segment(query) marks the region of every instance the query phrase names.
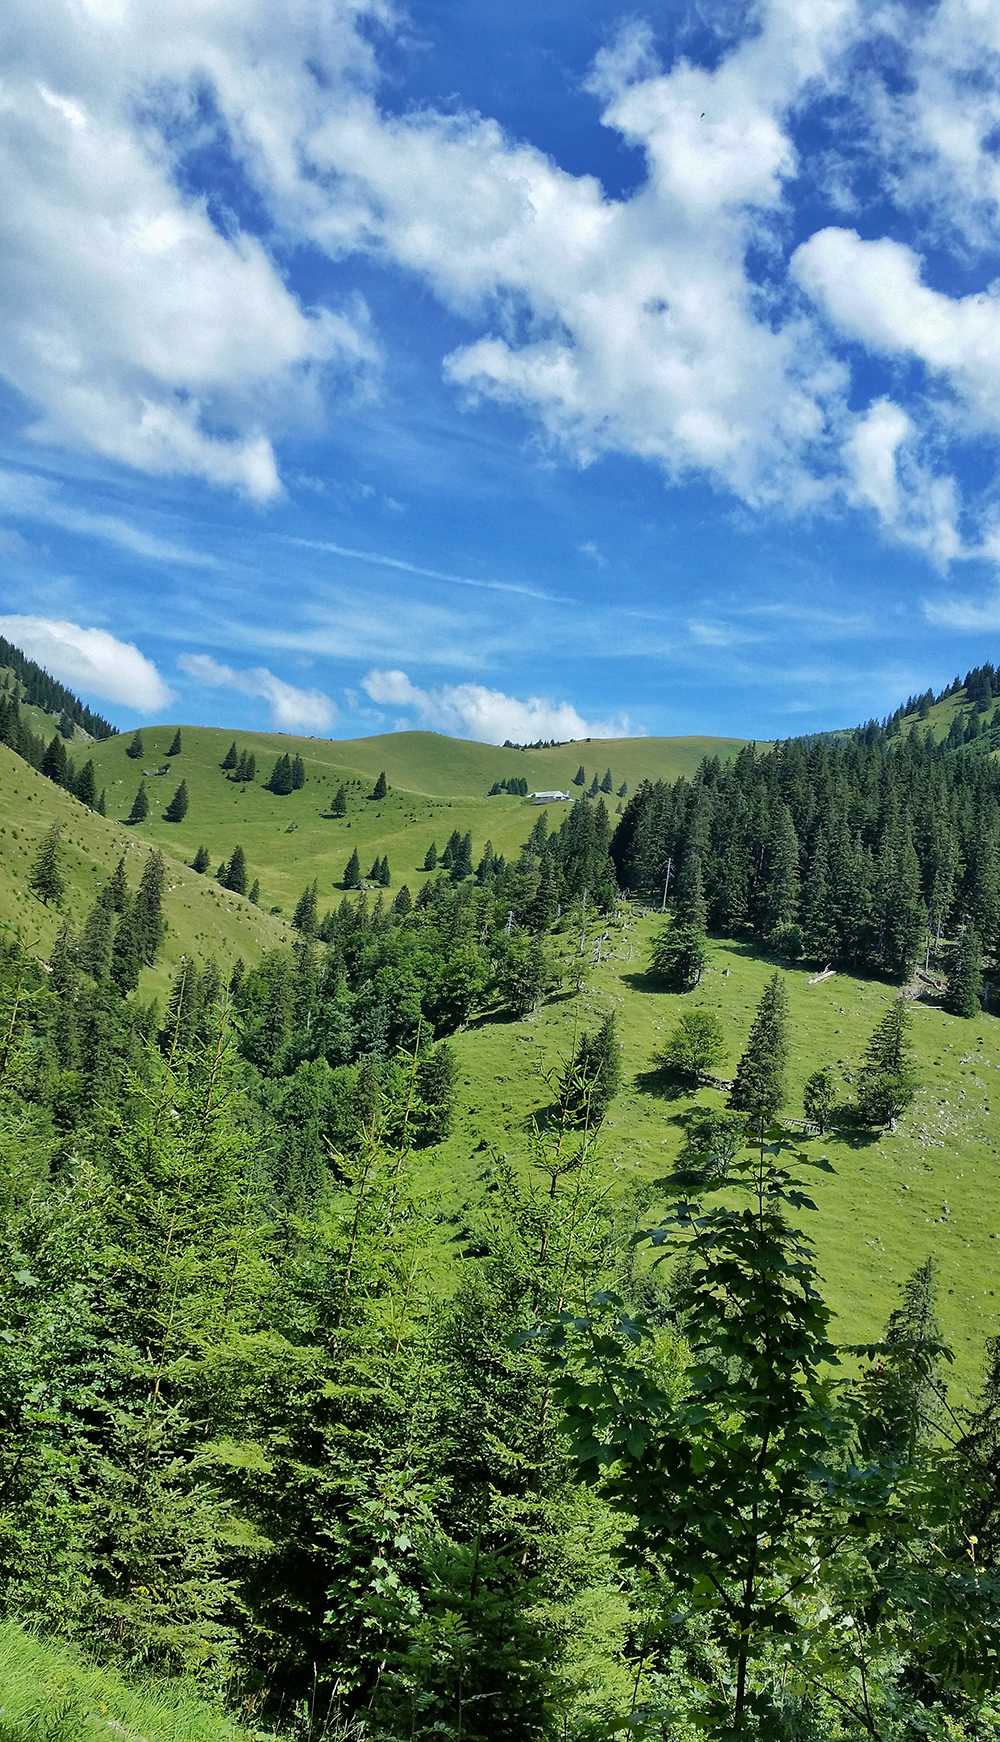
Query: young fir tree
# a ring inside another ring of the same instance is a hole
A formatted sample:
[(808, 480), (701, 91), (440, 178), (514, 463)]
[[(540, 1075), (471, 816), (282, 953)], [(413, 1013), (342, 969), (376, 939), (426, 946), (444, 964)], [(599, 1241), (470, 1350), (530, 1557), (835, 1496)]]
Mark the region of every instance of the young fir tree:
[(293, 786), (291, 760), (286, 753), (277, 759), (270, 779), (266, 786), (276, 796), (287, 796), (292, 792)]
[(381, 862), (377, 880), (381, 886), (386, 888), (391, 886), (391, 875), (389, 863), (387, 856), (383, 856)]
[(140, 760), (144, 754), (144, 748), (141, 732), (136, 731), (130, 743), (126, 748), (126, 755), (133, 760)]
[(303, 759), (298, 754), (292, 759), (291, 768), (292, 786), (293, 790), (301, 790), (305, 783), (306, 776)]
[(573, 784), (583, 787), (586, 783), (586, 777), (584, 765), (581, 764), (573, 778)]
[(347, 802), (345, 788), (340, 785), (331, 805), (331, 815), (338, 818), (345, 816), (347, 812)]
[(41, 773), (61, 787), (65, 782), (68, 758), (65, 743), (58, 731), (52, 738), (46, 750), (41, 766)]
[(207, 848), (201, 845), (197, 851), (192, 864), (192, 868), (200, 874), (204, 874), (208, 870), (210, 863), (210, 856)]
[(318, 922), (317, 906), (318, 900), (318, 884), (315, 880), (306, 887), (299, 899), (291, 922), (294, 929), (308, 939), (312, 939), (316, 934)]
[(740, 1061), (728, 1104), (732, 1109), (749, 1113), (756, 1121), (765, 1122), (779, 1112), (786, 1100), (785, 1073), (787, 1058), (787, 1027), (788, 1007), (787, 992), (783, 976), (777, 971), (768, 982), (751, 1027), (746, 1049)]
[(71, 742), (75, 734), (75, 727), (73, 719), (65, 708), (61, 712), (57, 728), (60, 733), (67, 742)]
[(60, 865), (61, 847), (61, 824), (55, 822), (44, 836), (31, 869), (28, 880), (30, 889), (47, 906), (50, 902), (59, 905), (66, 888)]
[(943, 1333), (937, 1314), (937, 1264), (931, 1255), (900, 1284), (900, 1301), (887, 1320), (881, 1346), (888, 1354), (868, 1387), (871, 1411), (866, 1427), (869, 1445), (874, 1438), (880, 1458), (901, 1464), (912, 1462), (917, 1445), (932, 1438), (945, 1406), (946, 1383), (940, 1370), (944, 1351)]
[(460, 838), (459, 843), (454, 853), (450, 873), (452, 882), (460, 882), (472, 874), (473, 868), (472, 860), (473, 850), (472, 835), (469, 831), (465, 836)]
[(356, 848), (347, 862), (342, 880), (342, 886), (350, 891), (360, 889), (362, 880), (359, 856)]
[(412, 911), (413, 905), (412, 897), (408, 886), (404, 884), (400, 889), (393, 901), (391, 911), (403, 918)]
[(137, 824), (145, 821), (149, 813), (150, 807), (147, 791), (143, 779), (133, 801), (132, 808), (125, 822), (129, 825)]
[(674, 911), (675, 923), (703, 935), (707, 922), (707, 904), (704, 891), (701, 850), (693, 841), (685, 850), (681, 860), (674, 892)]
[(251, 904), (255, 906), (260, 906), (260, 889), (259, 880), (255, 878), (250, 888), (248, 899)]
[(112, 892), (109, 885), (105, 885), (99, 892), (85, 923), (77, 951), (77, 961), (81, 970), (98, 982), (108, 973), (113, 937), (115, 912)]
[(708, 945), (704, 932), (692, 926), (675, 924), (671, 925), (654, 939), (651, 956), (651, 972), (677, 989), (687, 989), (699, 984), (708, 960)]
[(547, 810), (543, 810), (533, 827), (526, 846), (527, 853), (536, 858), (540, 859), (545, 853), (549, 838)]
[(108, 884), (115, 913), (123, 912), (129, 900), (129, 890), (124, 855), (122, 855)]
[(183, 778), (164, 812), (164, 820), (174, 823), (182, 821), (189, 807), (189, 800), (186, 782)]
[(377, 779), (371, 795), (372, 800), (380, 800), (386, 797), (388, 788), (387, 787), (385, 772), (381, 771)]
[(179, 727), (175, 733), (174, 737), (166, 753), (168, 757), (172, 757), (181, 753), (182, 744), (181, 739), (181, 731)]
[(432, 871), (437, 868), (438, 858), (436, 844), (432, 842), (425, 855), (423, 866), (424, 871)]
[(897, 998), (888, 1008), (872, 1033), (859, 1069), (857, 1081), (857, 1102), (860, 1115), (867, 1123), (886, 1125), (894, 1131), (898, 1119), (912, 1101), (917, 1086), (908, 1045), (909, 1012), (902, 999)]
[(125, 903), (119, 912), (110, 954), (109, 969), (110, 977), (123, 997), (137, 989), (142, 966), (141, 947), (137, 929), (134, 903), (127, 896)]
[(611, 1101), (618, 1092), (621, 1079), (621, 1046), (618, 1040), (614, 1013), (610, 1013), (604, 1020), (595, 1035), (583, 1034), (571, 1059), (558, 1078), (559, 1105), (563, 1115), (571, 1126), (595, 1129), (601, 1122)]
[(600, 789), (597, 775), (595, 773), (590, 786), (587, 790), (586, 796), (591, 799), (597, 798)]
[(628, 791), (627, 783), (623, 781), (622, 785), (618, 790), (617, 795), (619, 799), (624, 799), (627, 797)]
[(239, 761), (236, 742), (234, 740), (220, 765), (223, 770), (227, 772), (236, 768)]
[(613, 791), (613, 783), (610, 768), (609, 768), (600, 784), (600, 791), (606, 794), (611, 794)]
[(246, 896), (248, 885), (248, 877), (246, 857), (241, 845), (236, 845), (228, 864), (225, 885), (229, 890), (242, 896)]
[(74, 783), (75, 796), (90, 809), (95, 809), (97, 800), (96, 778), (93, 760), (88, 760), (78, 774)]
[(964, 1018), (979, 1016), (982, 1011), (982, 953), (978, 934), (974, 925), (970, 923), (963, 927), (961, 935), (953, 951), (949, 965), (946, 1007), (952, 1013)]
[(106, 789), (102, 788), (95, 806), (95, 812), (105, 818), (107, 814), (106, 801)]

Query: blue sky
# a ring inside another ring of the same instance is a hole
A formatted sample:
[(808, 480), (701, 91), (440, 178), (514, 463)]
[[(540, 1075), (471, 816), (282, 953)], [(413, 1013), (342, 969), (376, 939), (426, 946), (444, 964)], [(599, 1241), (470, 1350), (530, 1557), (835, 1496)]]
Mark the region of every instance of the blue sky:
[(4, 72), (0, 110), (0, 629), (123, 726), (158, 717), (349, 736), (416, 725), (489, 740), (704, 731), (767, 738), (857, 722), (1000, 652), (998, 441), (1000, 437), (1000, 5), (971, 0), (897, 6), (840, 0), (768, 0), (627, 11), (599, 0), (412, 0), (178, 0), (168, 9), (128, 0), (9, 0), (0, 25)]

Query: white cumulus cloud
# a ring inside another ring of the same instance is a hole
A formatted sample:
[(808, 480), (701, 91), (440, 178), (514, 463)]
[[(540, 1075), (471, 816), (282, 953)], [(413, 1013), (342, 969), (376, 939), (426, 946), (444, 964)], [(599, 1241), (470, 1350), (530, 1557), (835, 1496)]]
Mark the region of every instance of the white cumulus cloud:
[(290, 731), (297, 729), (320, 732), (329, 728), (336, 715), (336, 709), (329, 697), (317, 689), (302, 689), (284, 682), (264, 666), (237, 670), (206, 655), (182, 655), (178, 660), (179, 669), (205, 687), (230, 689), (252, 698), (265, 700), (270, 704), (272, 724), (279, 730)]
[(571, 739), (643, 736), (643, 730), (622, 714), (610, 719), (589, 721), (583, 718), (571, 704), (538, 697), (521, 700), (473, 682), (426, 690), (414, 685), (402, 670), (372, 671), (361, 680), (366, 694), (376, 703), (407, 707), (414, 711), (421, 725), (443, 733), (489, 743), (533, 742), (540, 738)]
[(75, 623), (28, 615), (0, 615), (0, 633), (68, 686), (108, 701), (129, 706), (141, 713), (152, 713), (166, 706), (174, 698), (152, 661), (145, 657), (134, 644), (121, 641), (103, 629), (84, 627)]

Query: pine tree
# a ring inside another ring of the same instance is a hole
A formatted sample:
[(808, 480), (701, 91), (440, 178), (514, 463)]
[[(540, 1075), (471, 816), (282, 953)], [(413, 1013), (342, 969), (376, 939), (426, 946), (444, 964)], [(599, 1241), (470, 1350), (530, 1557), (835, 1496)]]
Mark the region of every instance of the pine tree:
[(310, 940), (315, 937), (318, 923), (317, 907), (318, 899), (318, 884), (315, 880), (311, 885), (307, 886), (300, 897), (291, 922), (294, 929)]
[(129, 825), (143, 822), (148, 816), (150, 807), (144, 779), (140, 784), (129, 815), (125, 822)]
[(344, 888), (350, 890), (358, 890), (361, 886), (361, 872), (359, 856), (356, 848), (352, 853), (344, 872), (342, 882)]
[(74, 783), (75, 796), (90, 809), (95, 809), (97, 797), (95, 771), (93, 761), (89, 759), (81, 770)]
[(590, 786), (587, 790), (586, 796), (591, 799), (597, 798), (600, 789), (598, 779), (595, 773)]
[(105, 818), (107, 814), (106, 803), (106, 789), (102, 788), (96, 804), (94, 808), (97, 814)]
[(189, 807), (189, 801), (186, 783), (183, 779), (164, 812), (164, 820), (174, 823), (182, 821)]
[(125, 908), (129, 899), (129, 893), (124, 854), (119, 860), (108, 886), (110, 890), (114, 912), (121, 913)]
[(126, 748), (126, 754), (130, 759), (139, 760), (144, 756), (144, 748), (141, 734), (137, 729), (130, 743)]
[(773, 818), (768, 833), (763, 865), (754, 904), (756, 930), (761, 937), (772, 938), (794, 923), (798, 910), (799, 886), (798, 862), (799, 845), (790, 810), (787, 804), (782, 804)]
[(29, 875), (29, 886), (33, 892), (46, 906), (53, 901), (57, 906), (64, 895), (65, 885), (60, 866), (61, 823), (54, 823), (44, 836)]
[(109, 967), (110, 976), (123, 996), (137, 989), (142, 965), (141, 947), (136, 924), (134, 905), (130, 898), (126, 898), (115, 928)]
[(331, 809), (331, 814), (335, 817), (342, 817), (346, 815), (347, 811), (347, 803), (345, 790), (342, 785), (338, 790), (332, 802)]
[(900, 1464), (912, 1461), (918, 1443), (931, 1439), (945, 1403), (946, 1386), (940, 1371), (944, 1349), (942, 1328), (937, 1315), (937, 1263), (931, 1255), (900, 1284), (900, 1303), (889, 1315), (882, 1340), (887, 1357), (875, 1382), (869, 1388), (869, 1402), (874, 1404), (867, 1427), (869, 1440), (876, 1435), (878, 1456)]
[(172, 757), (181, 753), (181, 731), (179, 727), (175, 733), (174, 737), (169, 748), (166, 753), (168, 757)]
[(982, 1015), (982, 952), (976, 928), (970, 923), (964, 927), (949, 964), (946, 1008), (955, 1015), (965, 1018)]
[(613, 791), (613, 783), (610, 768), (609, 768), (600, 784), (600, 791), (606, 794), (611, 794)]
[(405, 917), (412, 909), (413, 903), (408, 886), (404, 884), (397, 894), (392, 904), (392, 911), (401, 917)]
[(688, 989), (699, 984), (708, 960), (708, 945), (704, 932), (692, 926), (679, 925), (675, 921), (653, 941), (650, 971), (678, 989)]
[(867, 1123), (886, 1125), (894, 1131), (898, 1119), (912, 1101), (917, 1086), (907, 1042), (909, 1014), (903, 999), (896, 999), (890, 1005), (870, 1037), (858, 1074), (857, 1102), (860, 1115)]
[(703, 935), (707, 922), (707, 905), (704, 890), (701, 853), (696, 843), (692, 842), (686, 849), (681, 861), (674, 893), (674, 913), (676, 925)]
[(110, 960), (114, 923), (114, 906), (110, 887), (106, 884), (99, 893), (85, 923), (77, 952), (77, 960), (80, 968), (95, 980), (100, 981), (106, 976)]
[(250, 889), (248, 899), (251, 904), (255, 906), (260, 906), (260, 891), (259, 880), (255, 879)]
[(192, 864), (192, 868), (200, 874), (204, 874), (208, 870), (210, 863), (210, 856), (208, 850), (204, 846), (200, 846), (197, 851)]
[(586, 781), (585, 767), (581, 764), (573, 778), (573, 784), (580, 786), (585, 785)]
[(58, 723), (58, 730), (65, 740), (69, 742), (73, 740), (75, 733), (74, 721), (68, 711), (64, 708), (61, 713)]
[(526, 846), (526, 851), (533, 856), (540, 859), (544, 855), (548, 842), (548, 815), (547, 810), (543, 810), (533, 827)]
[(787, 990), (781, 974), (776, 972), (768, 982), (751, 1027), (746, 1049), (740, 1061), (728, 1104), (731, 1108), (748, 1113), (756, 1120), (764, 1122), (780, 1111), (786, 1101), (785, 1072), (787, 1057)]
[(245, 853), (241, 846), (237, 845), (234, 850), (227, 867), (225, 887), (235, 893), (245, 896), (248, 888), (248, 877)]
[(628, 791), (627, 783), (623, 782), (618, 790), (617, 795), (619, 799), (623, 799), (627, 797)]
[(487, 840), (482, 857), (476, 869), (476, 876), (477, 884), (482, 887), (490, 887), (494, 879), (495, 856), (492, 842)]
[(156, 850), (146, 862), (135, 900), (135, 918), (139, 947), (145, 965), (153, 965), (162, 942), (165, 925), (162, 913), (162, 904), (165, 887), (166, 869), (162, 853)]
[(292, 759), (291, 768), (292, 790), (301, 790), (305, 783), (306, 777), (303, 759), (298, 754)]
[(381, 771), (378, 777), (371, 795), (373, 800), (380, 800), (386, 797), (388, 788), (387, 787), (385, 772)]
[(583, 1034), (572, 1059), (559, 1077), (559, 1102), (570, 1124), (593, 1129), (603, 1120), (608, 1106), (618, 1091), (621, 1079), (621, 1046), (617, 1036), (615, 1014), (611, 1013), (606, 1017), (595, 1035)]
[(425, 855), (423, 866), (424, 871), (432, 871), (437, 868), (438, 858), (436, 844), (432, 842)]
[(237, 768), (239, 761), (236, 742), (234, 741), (227, 752), (225, 757), (220, 765), (223, 771), (228, 771)]
[(64, 785), (68, 758), (64, 740), (57, 731), (52, 738), (46, 750), (41, 766), (41, 773), (58, 785)]
[(387, 856), (383, 856), (380, 864), (378, 878), (377, 880), (382, 887), (390, 887), (391, 883), (391, 876), (389, 864)]
[(459, 882), (471, 875), (473, 870), (472, 857), (473, 848), (471, 831), (464, 836), (460, 838), (458, 846), (454, 853), (450, 874), (452, 882)]

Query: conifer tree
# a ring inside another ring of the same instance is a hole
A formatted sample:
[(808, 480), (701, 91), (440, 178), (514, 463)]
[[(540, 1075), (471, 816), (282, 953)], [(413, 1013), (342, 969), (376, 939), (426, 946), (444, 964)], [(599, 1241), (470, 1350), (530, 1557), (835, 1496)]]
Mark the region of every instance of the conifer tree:
[(239, 761), (236, 742), (234, 740), (220, 765), (225, 772), (237, 768)]
[(114, 906), (110, 886), (105, 884), (99, 892), (85, 923), (77, 952), (77, 960), (80, 968), (95, 980), (101, 981), (107, 973), (110, 960), (114, 923)]
[(143, 740), (141, 733), (137, 730), (129, 744), (126, 748), (126, 754), (130, 759), (137, 760), (141, 759), (144, 754)]
[(361, 870), (358, 852), (355, 848), (346, 865), (342, 881), (344, 889), (356, 890), (361, 887)]
[(260, 888), (258, 879), (254, 879), (249, 892), (248, 899), (251, 904), (255, 906), (260, 906)]
[(29, 886), (33, 892), (47, 906), (51, 902), (59, 905), (66, 888), (60, 865), (61, 839), (61, 825), (57, 822), (52, 825), (43, 838), (29, 874)]
[(482, 857), (476, 869), (476, 881), (482, 887), (490, 887), (494, 879), (495, 856), (492, 843), (489, 839), (486, 843)]
[(94, 808), (97, 814), (105, 818), (107, 814), (106, 803), (106, 789), (102, 788), (96, 804)]
[(129, 893), (124, 854), (119, 860), (108, 886), (110, 891), (114, 912), (121, 913), (125, 908), (129, 898)]
[(125, 903), (120, 911), (114, 933), (110, 956), (109, 969), (110, 975), (123, 997), (138, 987), (142, 963), (141, 949), (135, 918), (134, 904), (127, 895)]
[(207, 848), (201, 845), (197, 851), (192, 864), (192, 868), (200, 874), (204, 874), (208, 870), (210, 863), (210, 856)]
[(378, 881), (382, 887), (390, 887), (391, 883), (391, 876), (389, 864), (387, 856), (383, 856), (379, 870)]
[(979, 1016), (982, 1011), (982, 952), (976, 927), (970, 923), (965, 926), (953, 951), (949, 966), (946, 1008), (954, 1014), (964, 1018)]
[(286, 753), (277, 759), (270, 779), (267, 785), (269, 791), (278, 796), (286, 796), (292, 792), (293, 786), (291, 761)]
[(235, 893), (245, 896), (248, 888), (248, 878), (246, 857), (241, 845), (236, 845), (227, 867), (225, 887)]
[(628, 791), (627, 783), (623, 781), (622, 785), (618, 790), (617, 795), (619, 799), (623, 799), (627, 797)]
[(450, 875), (453, 882), (460, 882), (472, 874), (473, 867), (472, 860), (472, 835), (469, 831), (465, 836), (460, 838), (458, 846), (454, 852)]
[(600, 791), (606, 794), (611, 794), (613, 791), (613, 783), (610, 768), (609, 768), (600, 784)]
[(64, 708), (61, 712), (57, 729), (67, 742), (71, 742), (73, 740), (75, 733), (74, 721), (68, 711)]
[(166, 752), (167, 756), (172, 757), (181, 753), (181, 731), (178, 727), (170, 746)]
[(595, 773), (590, 786), (587, 790), (586, 796), (591, 799), (596, 798), (600, 789), (597, 775)]
[(761, 937), (772, 937), (795, 922), (798, 909), (799, 885), (798, 863), (799, 845), (789, 805), (782, 804), (773, 818), (769, 829), (759, 889), (755, 902), (756, 929)]
[(304, 763), (302, 757), (296, 754), (291, 763), (292, 790), (301, 790), (305, 783), (306, 776)]
[(739, 1063), (728, 1104), (731, 1108), (748, 1113), (757, 1121), (765, 1122), (779, 1112), (786, 1100), (785, 1075), (787, 1056), (787, 992), (783, 976), (777, 971), (768, 982), (751, 1027), (746, 1049)]
[(413, 903), (408, 886), (404, 884), (398, 892), (392, 904), (392, 911), (401, 917), (405, 917), (412, 909)]
[(678, 989), (687, 989), (699, 984), (708, 960), (708, 945), (705, 933), (692, 926), (679, 925), (675, 922), (664, 930), (653, 942), (650, 971)]
[(185, 780), (181, 781), (164, 813), (164, 820), (171, 822), (178, 822), (182, 821), (189, 807), (189, 799)]
[(897, 998), (890, 1005), (872, 1033), (858, 1072), (857, 1102), (861, 1117), (868, 1123), (886, 1125), (894, 1131), (898, 1119), (912, 1101), (917, 1086), (908, 1045), (908, 1011), (904, 1000)]
[(584, 765), (581, 764), (573, 778), (573, 785), (582, 786), (586, 784), (586, 777)]
[(604, 1020), (595, 1035), (583, 1034), (572, 1058), (558, 1078), (559, 1102), (570, 1123), (593, 1130), (603, 1119), (610, 1103), (618, 1091), (621, 1079), (621, 1046), (618, 1039), (615, 1016), (612, 1011)]
[(138, 942), (143, 962), (147, 965), (153, 965), (162, 942), (165, 925), (162, 913), (162, 904), (165, 887), (166, 869), (162, 853), (157, 850), (146, 861), (135, 900), (135, 919)]
[(678, 873), (674, 894), (674, 910), (675, 922), (679, 927), (703, 934), (707, 923), (707, 905), (704, 890), (701, 853), (696, 843), (692, 841), (685, 850)]
[(836, 1100), (837, 1086), (836, 1075), (830, 1067), (822, 1067), (810, 1075), (803, 1088), (803, 1109), (806, 1119), (817, 1125), (821, 1134), (825, 1133)]
[(331, 809), (331, 814), (335, 817), (342, 817), (346, 815), (347, 811), (347, 806), (346, 793), (344, 787), (340, 786), (332, 802)]
[(388, 788), (387, 787), (385, 772), (381, 771), (377, 779), (373, 790), (371, 796), (373, 800), (380, 800), (386, 797)]
[(547, 810), (543, 810), (533, 827), (526, 846), (527, 853), (540, 859), (545, 852), (548, 841), (548, 815)]
[(74, 783), (75, 796), (90, 809), (95, 809), (97, 800), (96, 779), (94, 765), (92, 760), (88, 760), (81, 770)]
[(68, 759), (64, 740), (58, 732), (52, 736), (41, 765), (41, 773), (58, 785), (64, 785)]
[(129, 815), (126, 820), (127, 825), (131, 825), (143, 822), (148, 816), (150, 807), (144, 779), (140, 784)]
[(315, 880), (311, 885), (307, 886), (300, 897), (291, 922), (294, 929), (308, 939), (312, 939), (316, 934), (318, 922), (317, 908), (318, 898), (318, 884)]
[(437, 868), (438, 858), (436, 844), (432, 842), (425, 855), (423, 866), (424, 871), (432, 871)]

